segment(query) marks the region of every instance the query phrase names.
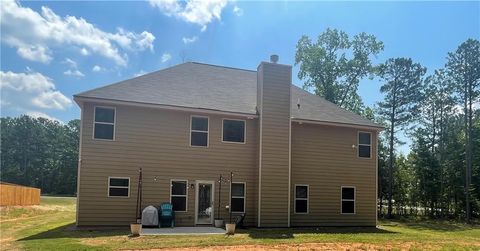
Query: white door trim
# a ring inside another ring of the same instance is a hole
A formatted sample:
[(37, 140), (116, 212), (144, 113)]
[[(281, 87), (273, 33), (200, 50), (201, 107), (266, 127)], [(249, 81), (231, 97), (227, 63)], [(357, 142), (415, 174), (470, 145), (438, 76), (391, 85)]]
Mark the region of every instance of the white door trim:
[[(195, 225), (199, 225), (198, 220), (198, 203), (199, 199), (198, 198), (199, 188), (199, 184), (210, 184), (212, 185), (211, 196), (211, 201), (212, 213), (211, 220), (210, 224), (213, 224), (213, 222), (215, 215), (215, 204), (214, 206), (215, 197), (214, 199), (215, 193), (215, 182), (213, 181), (200, 180), (196, 180), (195, 183)], [(199, 224), (202, 225), (208, 225), (206, 224)]]

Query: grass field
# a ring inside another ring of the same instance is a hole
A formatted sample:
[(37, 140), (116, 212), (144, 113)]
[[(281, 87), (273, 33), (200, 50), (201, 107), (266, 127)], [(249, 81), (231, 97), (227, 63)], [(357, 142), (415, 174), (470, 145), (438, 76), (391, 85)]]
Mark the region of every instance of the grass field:
[(114, 230), (99, 230), (91, 231), (74, 229), (75, 213), (75, 198), (42, 197), (41, 206), (25, 207), (9, 207), (0, 209), (0, 249), (5, 250), (100, 250), (180, 248), (184, 250), (204, 248), (210, 250), (240, 249), (283, 250), (289, 249), (302, 250), (327, 249), (331, 250), (346, 249), (354, 250), (391, 249), (404, 249), (422, 250), (426, 249), (443, 250), (480, 250), (480, 227), (444, 221), (426, 221), (418, 223), (408, 222), (382, 222), (378, 228), (327, 228), (311, 229), (245, 230), (233, 236), (214, 235), (202, 236), (145, 236), (133, 238), (128, 237), (128, 229)]

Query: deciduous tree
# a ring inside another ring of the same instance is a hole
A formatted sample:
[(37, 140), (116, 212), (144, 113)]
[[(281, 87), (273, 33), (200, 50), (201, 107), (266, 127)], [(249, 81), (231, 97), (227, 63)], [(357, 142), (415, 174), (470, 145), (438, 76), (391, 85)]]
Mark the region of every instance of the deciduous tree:
[(304, 36), (298, 41), (295, 62), (296, 65), (300, 64), (299, 78), (304, 81), (304, 88), (313, 88), (314, 93), (342, 107), (360, 114), (363, 107), (362, 101), (360, 97), (357, 93), (358, 86), (361, 79), (371, 76), (375, 73), (375, 67), (371, 59), (383, 50), (383, 43), (374, 36), (363, 32), (358, 34), (351, 38), (345, 32), (335, 29), (328, 29), (320, 35), (315, 43), (309, 37)]
[(77, 173), (79, 138), (79, 120), (73, 120), (66, 124), (43, 118), (34, 118), (27, 116), (21, 116), (16, 118), (7, 117), (0, 119), (1, 131), (1, 180), (17, 184), (38, 187), (42, 189), (42, 193), (71, 195), (75, 194)]

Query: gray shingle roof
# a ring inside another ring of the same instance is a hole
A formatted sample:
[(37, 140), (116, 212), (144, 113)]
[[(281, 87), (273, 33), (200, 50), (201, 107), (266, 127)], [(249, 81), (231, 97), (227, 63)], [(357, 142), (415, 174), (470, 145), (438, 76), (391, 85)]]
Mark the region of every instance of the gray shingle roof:
[[(204, 109), (247, 114), (256, 114), (256, 103), (257, 75), (255, 71), (189, 62), (102, 87), (77, 94), (75, 97), (94, 98), (142, 103)], [(291, 116), (296, 119), (377, 127), (382, 127), (356, 114), (347, 111), (319, 97), (292, 85), (291, 100), (292, 108)], [(300, 100), (300, 109), (296, 108), (298, 100)]]

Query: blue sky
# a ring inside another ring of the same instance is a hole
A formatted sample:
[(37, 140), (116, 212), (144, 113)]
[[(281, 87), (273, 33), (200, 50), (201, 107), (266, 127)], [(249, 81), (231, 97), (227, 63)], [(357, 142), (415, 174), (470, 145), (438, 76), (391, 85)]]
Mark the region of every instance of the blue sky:
[[(293, 65), (296, 43), (302, 35), (307, 35), (314, 39), (328, 27), (344, 30), (352, 36), (360, 32), (366, 32), (374, 35), (385, 44), (385, 49), (374, 61), (381, 62), (390, 57), (409, 57), (427, 67), (430, 72), (444, 65), (447, 53), (455, 50), (459, 44), (469, 38), (480, 39), (480, 2), (300, 2), (292, 1), (270, 2), (229, 2), (222, 0), (195, 2), (153, 1), (147, 2), (39, 2), (20, 2), (2, 1), (1, 6), (1, 57), (2, 89), (1, 116), (28, 114), (39, 116), (48, 116), (63, 121), (79, 118), (79, 109), (72, 100), (72, 95), (93, 88), (130, 78), (137, 74), (153, 71), (180, 63), (182, 59), (249, 69), (255, 69), (260, 61), (268, 59), (270, 54), (279, 54), (281, 63)], [(381, 84), (378, 80), (364, 80), (360, 86), (359, 93), (367, 105), (373, 105), (383, 98), (378, 91)], [(297, 77), (298, 67), (294, 67), (295, 83), (301, 86), (302, 82)]]

